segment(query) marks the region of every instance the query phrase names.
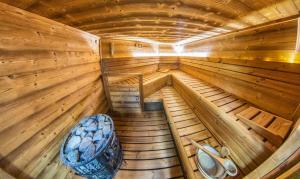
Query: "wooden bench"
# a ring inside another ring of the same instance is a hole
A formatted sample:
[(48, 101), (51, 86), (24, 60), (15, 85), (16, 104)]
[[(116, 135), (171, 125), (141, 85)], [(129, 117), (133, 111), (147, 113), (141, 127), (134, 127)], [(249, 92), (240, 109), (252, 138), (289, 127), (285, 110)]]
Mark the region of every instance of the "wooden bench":
[(220, 145), (199, 119), (190, 108), (186, 102), (182, 99), (172, 87), (164, 87), (161, 92), (163, 99), (163, 103), (164, 107), (171, 129), (182, 163), (187, 176), (189, 179), (204, 178), (198, 170), (196, 166), (195, 155), (195, 148), (191, 144), (185, 137), (188, 137), (200, 143), (206, 143), (220, 150)]
[[(143, 79), (144, 97), (146, 97), (157, 91), (168, 84), (170, 80), (170, 76), (168, 72), (154, 72), (156, 73), (145, 74), (143, 75)], [(125, 77), (122, 78), (109, 80), (109, 82), (111, 86), (120, 87), (124, 86), (128, 87), (130, 86), (134, 87), (138, 84), (139, 80), (137, 77), (132, 77), (124, 78)]]
[[(183, 72), (177, 71), (172, 73), (172, 80), (173, 86), (179, 94), (180, 94), (190, 107), (201, 120), (204, 125), (215, 135), (216, 139), (229, 148), (232, 154), (231, 156), (245, 175), (246, 174), (253, 170), (269, 157), (283, 141), (286, 136), (288, 135), (292, 122), (261, 110), (249, 103), (235, 96), (205, 82)], [(266, 126), (260, 122), (267, 116), (271, 119)], [(247, 118), (247, 112), (251, 109), (257, 112)], [(251, 121), (251, 125), (245, 121)], [(273, 141), (280, 138), (282, 140)], [(276, 134), (277, 138), (273, 138)], [(267, 127), (268, 131), (264, 129)]]
[(236, 116), (242, 121), (258, 133), (260, 134), (268, 140), (277, 147), (278, 147), (282, 144), (288, 133), (292, 125), (292, 121), (288, 120), (272, 114), (259, 109), (252, 106), (251, 106), (237, 114)]
[(104, 77), (105, 85), (107, 93), (107, 98), (109, 98), (109, 103), (111, 108), (116, 112), (124, 113), (129, 112), (140, 112), (144, 110), (144, 98), (150, 95), (165, 86), (170, 82), (170, 76), (168, 73), (160, 72), (155, 73), (147, 74), (146, 75), (133, 73), (106, 73), (106, 76)]

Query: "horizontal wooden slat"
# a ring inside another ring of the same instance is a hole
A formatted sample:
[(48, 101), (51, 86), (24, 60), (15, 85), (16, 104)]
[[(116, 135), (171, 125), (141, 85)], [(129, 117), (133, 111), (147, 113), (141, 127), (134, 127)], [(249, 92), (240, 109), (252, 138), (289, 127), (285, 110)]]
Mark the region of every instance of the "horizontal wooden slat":
[(131, 171), (129, 170), (122, 170), (118, 172), (115, 178), (117, 179), (128, 178), (140, 178), (147, 179), (160, 178), (160, 177), (164, 178), (168, 178), (179, 177), (183, 175), (181, 168), (177, 166), (169, 168), (164, 169), (152, 170)]
[[(123, 177), (139, 177), (143, 176), (143, 178), (182, 177), (183, 175), (180, 162), (177, 156), (176, 147), (173, 142), (173, 138), (166, 120), (162, 112), (143, 112), (141, 113), (136, 113), (132, 114), (126, 113), (124, 118), (122, 114), (114, 114), (112, 119), (115, 119), (116, 131), (119, 136), (124, 155), (124, 160), (120, 169), (117, 174), (116, 178)], [(163, 121), (165, 124), (149, 125), (147, 124)], [(135, 124), (139, 122), (139, 126)], [(173, 171), (175, 167), (177, 171)], [(128, 122), (130, 121), (137, 121), (135, 122)]]
[(177, 154), (175, 149), (166, 149), (166, 150), (148, 151), (142, 151), (137, 152), (129, 151), (124, 151), (124, 157), (123, 157), (125, 160), (128, 159), (134, 160), (132, 159), (138, 160), (153, 159), (168, 158), (176, 156)]
[(0, 167), (16, 178), (58, 178), (73, 177), (74, 173), (58, 162), (60, 146), (65, 136), (69, 131), (82, 117), (98, 113), (105, 113), (108, 109), (101, 82), (99, 43), (99, 37), (19, 9), (0, 3), (0, 17), (1, 29), (0, 46), (1, 50), (0, 59), (0, 128)]
[(125, 160), (124, 164), (121, 167), (121, 169), (130, 169), (145, 170), (149, 170), (159, 168), (165, 168), (170, 167), (177, 166), (180, 164), (178, 159), (175, 157), (171, 157), (169, 158), (161, 159), (143, 160)]
[(252, 128), (257, 132), (270, 141), (270, 142), (279, 147), (282, 143), (289, 131), (292, 126), (292, 122), (283, 118), (276, 116), (261, 110), (254, 107), (250, 107), (237, 114), (237, 117)]
[[(202, 123), (199, 118), (195, 115), (193, 111), (175, 91), (172, 87), (166, 87), (161, 90), (162, 92), (164, 106), (176, 144), (178, 152), (184, 168), (186, 172), (187, 177), (192, 179), (199, 177), (194, 174), (194, 170), (198, 170), (197, 169), (194, 159), (188, 158), (195, 154), (195, 149), (186, 138), (187, 137), (191, 138), (199, 142), (208, 143), (215, 147), (219, 146), (219, 145), (207, 129)], [(182, 100), (182, 106), (175, 106), (169, 102), (174, 100)], [(200, 174), (200, 179), (204, 177)]]
[[(218, 107), (215, 103), (210, 101), (208, 97), (204, 97), (198, 90), (197, 78), (188, 75), (183, 73), (177, 72), (179, 73), (173, 73), (173, 84), (175, 88), (186, 101), (189, 106), (193, 107), (195, 113), (210, 130), (217, 139), (221, 141), (225, 141), (226, 146), (230, 148), (233, 147), (232, 152), (238, 152), (238, 154), (231, 155), (234, 159), (238, 166), (243, 166), (242, 170), (246, 173), (250, 171), (247, 167), (251, 168), (255, 168), (255, 164), (258, 163), (263, 162), (266, 157), (261, 158), (255, 157), (259, 152), (266, 153), (266, 155), (270, 155), (272, 151), (271, 149), (259, 135), (252, 130), (248, 130), (248, 127), (241, 125), (239, 121), (236, 121), (237, 118), (233, 115), (235, 111), (237, 111), (244, 106), (248, 104), (240, 99), (233, 101), (228, 101), (222, 102), (222, 105)], [(233, 129), (224, 129), (228, 127), (227, 125), (234, 125)], [(253, 152), (254, 148), (252, 147), (256, 147), (257, 153)], [(220, 100), (227, 98), (225, 94)], [(242, 135), (246, 137), (237, 137), (237, 135)], [(252, 148), (244, 145), (250, 145), (251, 142)], [(244, 150), (247, 151), (246, 154), (242, 154)], [(206, 83), (201, 80), (198, 80), (201, 83)], [(245, 143), (245, 140), (253, 141)], [(231, 144), (231, 142), (237, 143), (241, 144)], [(234, 147), (241, 147), (241, 149), (237, 149)], [(233, 136), (236, 140), (231, 140)], [(262, 147), (257, 147), (259, 145)], [(241, 132), (241, 130), (245, 132)], [(236, 157), (240, 159), (234, 158)], [(233, 131), (238, 130), (235, 132)]]
[(118, 137), (120, 138), (121, 143), (135, 143), (139, 144), (146, 143), (153, 143), (168, 142), (173, 140), (172, 136), (170, 134), (168, 135), (152, 136), (148, 137), (150, 136), (143, 137), (139, 136), (133, 136), (135, 137), (129, 136), (125, 137), (123, 136)]

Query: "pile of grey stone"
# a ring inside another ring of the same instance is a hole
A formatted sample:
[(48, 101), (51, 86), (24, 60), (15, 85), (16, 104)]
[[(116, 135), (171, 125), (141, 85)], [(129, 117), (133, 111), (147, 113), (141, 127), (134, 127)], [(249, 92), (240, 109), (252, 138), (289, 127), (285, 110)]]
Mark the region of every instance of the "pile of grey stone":
[(75, 163), (84, 161), (88, 161), (94, 158), (97, 152), (103, 148), (106, 144), (112, 132), (113, 128), (112, 124), (106, 115), (98, 115), (85, 118), (74, 128), (72, 129), (71, 133), (66, 141), (64, 149), (64, 154), (66, 159), (71, 163)]

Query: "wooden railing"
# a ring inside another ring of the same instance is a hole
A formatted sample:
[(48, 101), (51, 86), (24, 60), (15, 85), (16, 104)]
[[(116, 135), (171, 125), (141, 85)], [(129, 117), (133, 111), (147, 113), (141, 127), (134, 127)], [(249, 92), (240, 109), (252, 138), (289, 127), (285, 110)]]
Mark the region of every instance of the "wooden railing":
[(110, 109), (114, 110), (111, 98), (110, 89), (109, 77), (116, 77), (120, 76), (125, 78), (128, 77), (137, 77), (138, 79), (138, 86), (140, 106), (142, 111), (144, 110), (144, 101), (143, 84), (143, 74), (141, 73), (124, 73), (107, 72), (103, 73), (103, 82), (104, 88), (108, 103), (110, 107)]

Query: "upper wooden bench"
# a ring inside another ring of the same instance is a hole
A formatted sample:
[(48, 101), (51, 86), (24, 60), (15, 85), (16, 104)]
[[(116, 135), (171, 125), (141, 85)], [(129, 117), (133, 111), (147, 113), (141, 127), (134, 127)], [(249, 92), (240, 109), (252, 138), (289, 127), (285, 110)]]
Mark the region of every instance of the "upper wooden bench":
[[(165, 72), (153, 72), (155, 73), (145, 74), (143, 76), (144, 97), (146, 97), (157, 91), (168, 84), (170, 80), (170, 76), (169, 73)], [(129, 86), (130, 87), (134, 87), (138, 85), (139, 81), (140, 80), (136, 77), (130, 77), (126, 78), (122, 77), (124, 78), (115, 78), (111, 80), (109, 80), (109, 82), (111, 86), (115, 86), (117, 88), (122, 87), (126, 86), (125, 87)]]
[(270, 156), (283, 141), (288, 134), (292, 124), (292, 122), (262, 110), (247, 102), (237, 97), (203, 81), (198, 79), (183, 72), (177, 71), (172, 72), (172, 82), (175, 89), (180, 94), (195, 113), (200, 118), (203, 123), (216, 137), (224, 145), (230, 148), (232, 155), (231, 155), (244, 174), (246, 174), (253, 170)]
[[(104, 80), (104, 85), (106, 89), (106, 95), (110, 106), (113, 111), (123, 113), (131, 112), (135, 113), (143, 111), (145, 108), (144, 99), (153, 93), (170, 83), (170, 76), (168, 73), (158, 72), (148, 74), (132, 73), (106, 73)], [(145, 106), (149, 108), (149, 105)]]

